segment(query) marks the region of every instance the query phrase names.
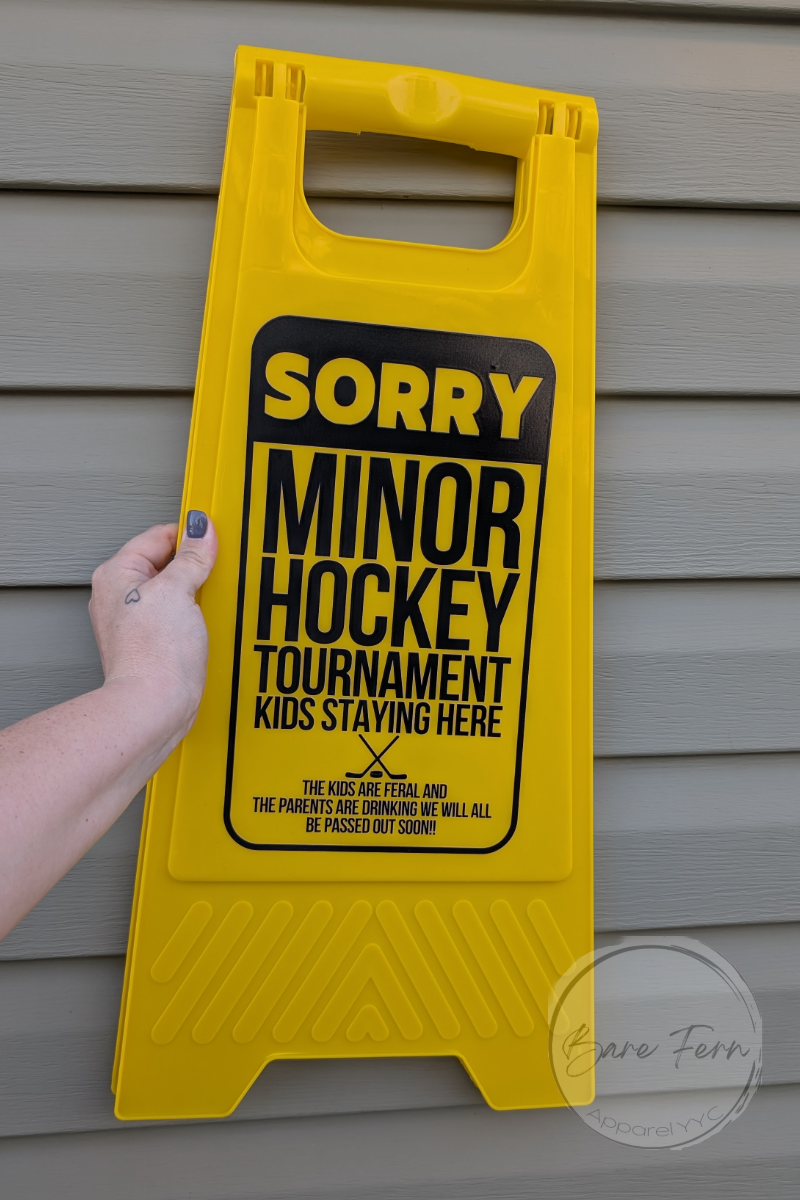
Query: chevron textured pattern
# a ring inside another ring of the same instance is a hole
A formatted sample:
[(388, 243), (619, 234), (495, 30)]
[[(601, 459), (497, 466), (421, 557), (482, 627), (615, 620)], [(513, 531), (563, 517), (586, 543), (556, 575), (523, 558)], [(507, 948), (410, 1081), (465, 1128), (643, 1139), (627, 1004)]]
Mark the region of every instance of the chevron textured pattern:
[(225, 1030), (241, 1046), (266, 1033), (278, 1045), (290, 1043), (302, 1032), (322, 1047), (341, 1031), (350, 1042), (384, 1043), (390, 1036), (408, 1044), (418, 1040), (427, 1026), (445, 1040), (457, 1039), (465, 1025), (482, 1039), (494, 1038), (503, 1024), (519, 1038), (527, 1038), (540, 1020), (547, 1024), (554, 983), (572, 962), (571, 952), (545, 901), (533, 898), (525, 908), (497, 898), (482, 913), (466, 898), (446, 907), (422, 896), (401, 909), (395, 901), (358, 899), (336, 912), (333, 902), (318, 899), (302, 912), (287, 899), (279, 899), (259, 915), (247, 900), (216, 910), (205, 900), (190, 906), (152, 965), (151, 978), (162, 987), (177, 981), (151, 1030), (154, 1043), (168, 1045), (187, 1024), (195, 1044), (209, 1044)]

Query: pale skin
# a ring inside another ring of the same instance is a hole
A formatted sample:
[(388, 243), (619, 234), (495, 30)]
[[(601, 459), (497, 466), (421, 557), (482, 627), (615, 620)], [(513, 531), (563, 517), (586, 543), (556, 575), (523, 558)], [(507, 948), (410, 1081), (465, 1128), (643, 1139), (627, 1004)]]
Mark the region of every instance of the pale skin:
[(0, 937), (4, 936), (109, 828), (190, 729), (196, 716), (205, 684), (208, 647), (206, 626), (194, 596), (213, 568), (217, 550), (216, 535), (210, 520), (202, 537), (184, 535), (176, 549), (177, 525), (159, 525), (134, 538), (94, 572), (89, 609), (106, 679), (101, 688), (23, 720), (0, 733)]

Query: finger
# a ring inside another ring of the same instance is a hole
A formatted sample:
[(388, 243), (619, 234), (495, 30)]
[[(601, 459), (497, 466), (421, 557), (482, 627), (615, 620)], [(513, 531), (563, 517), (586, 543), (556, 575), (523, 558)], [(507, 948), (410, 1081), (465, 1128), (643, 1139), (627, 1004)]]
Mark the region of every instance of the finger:
[(163, 581), (180, 585), (192, 596), (208, 577), (216, 559), (217, 551), (217, 537), (213, 524), (204, 512), (192, 509), (187, 516), (186, 526), (183, 537), (173, 560), (162, 572)]
[(175, 551), (178, 532), (177, 524), (171, 523), (152, 527), (128, 541), (106, 565), (109, 569), (118, 571), (134, 581), (145, 581), (153, 577), (166, 566)]

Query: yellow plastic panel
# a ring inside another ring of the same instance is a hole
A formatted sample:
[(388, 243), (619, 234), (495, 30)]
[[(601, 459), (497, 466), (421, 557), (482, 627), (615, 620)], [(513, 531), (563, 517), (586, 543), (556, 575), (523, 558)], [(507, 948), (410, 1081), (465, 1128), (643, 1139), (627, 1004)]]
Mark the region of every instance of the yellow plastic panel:
[[(587, 99), (413, 68), (239, 48), (204, 327), (184, 507), (210, 511), (221, 537), (218, 564), (199, 598), (211, 634), (208, 684), (196, 726), (151, 783), (136, 889), (115, 1075), (116, 1114), (125, 1119), (211, 1117), (230, 1113), (267, 1063), (279, 1057), (455, 1055), (497, 1109), (563, 1104), (547, 1058), (553, 984), (591, 945), (591, 524), (594, 340), (595, 104)], [(306, 128), (428, 137), (514, 155), (519, 161), (514, 221), (503, 243), (482, 251), (346, 237), (326, 229), (310, 212), (301, 189)], [(592, 1021), (590, 1011), (561, 1015), (557, 1037)]]

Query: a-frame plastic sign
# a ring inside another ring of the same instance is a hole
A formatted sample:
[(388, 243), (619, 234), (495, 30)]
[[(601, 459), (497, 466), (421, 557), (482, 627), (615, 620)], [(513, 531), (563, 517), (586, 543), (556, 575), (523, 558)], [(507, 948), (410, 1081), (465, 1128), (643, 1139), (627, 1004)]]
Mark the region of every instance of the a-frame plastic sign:
[[(197, 724), (151, 784), (137, 883), (115, 1076), (116, 1114), (125, 1119), (223, 1116), (232, 1111), (265, 1065), (277, 1058), (446, 1055), (459, 1057), (489, 1104), (502, 1109), (563, 1104), (549, 1060), (554, 983), (591, 945), (591, 521), (596, 107), (593, 100), (420, 69), (241, 47), (238, 56), (200, 359), (184, 507), (210, 511), (219, 532), (220, 559), (200, 598), (211, 638), (208, 682)], [(519, 161), (513, 222), (506, 238), (491, 250), (474, 250), (341, 236), (315, 219), (302, 192), (306, 129), (419, 136), (514, 156)], [(561, 1018), (560, 1032), (591, 1027), (590, 1011)], [(577, 1098), (591, 1099), (590, 1071)]]

